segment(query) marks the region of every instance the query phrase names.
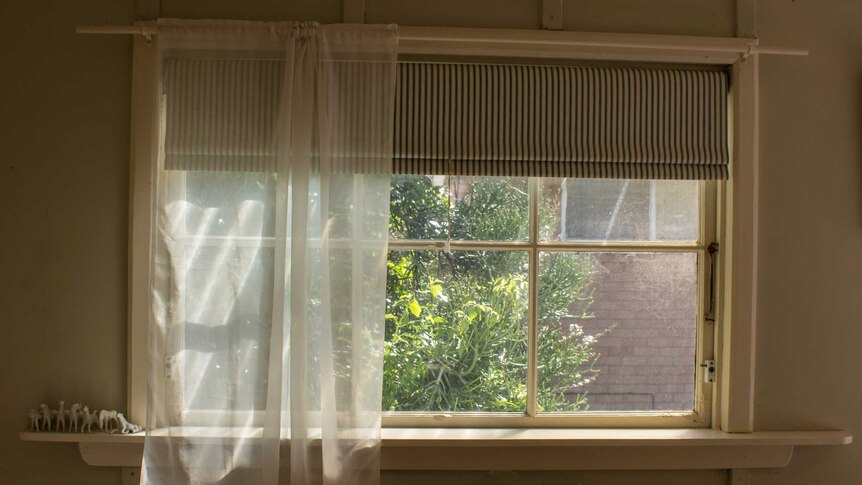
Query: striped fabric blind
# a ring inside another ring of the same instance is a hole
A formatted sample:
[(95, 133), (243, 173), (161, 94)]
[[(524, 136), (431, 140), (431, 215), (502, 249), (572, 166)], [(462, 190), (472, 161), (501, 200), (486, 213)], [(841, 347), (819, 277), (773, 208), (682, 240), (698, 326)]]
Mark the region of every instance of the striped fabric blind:
[(727, 177), (727, 77), (726, 72), (670, 69), (413, 63), (401, 65), (395, 127), (394, 173), (653, 179), (723, 179)]
[[(398, 94), (395, 103), (395, 119), (393, 173), (655, 179), (725, 179), (728, 173), (727, 74), (721, 71), (640, 68), (412, 63), (399, 64)], [(280, 60), (244, 59), (197, 59), (177, 58), (164, 61), (165, 126), (165, 168), (180, 170), (275, 171), (275, 132), (283, 65)], [(353, 150), (335, 155), (355, 160), (333, 161), (342, 168), (363, 158), (363, 154)], [(361, 136), (364, 123), (342, 119), (338, 126)]]
[(163, 90), (165, 97), (165, 168), (170, 170), (259, 171), (275, 172), (275, 131), (284, 62), (277, 60), (245, 59), (210, 59), (168, 58), (163, 61)]

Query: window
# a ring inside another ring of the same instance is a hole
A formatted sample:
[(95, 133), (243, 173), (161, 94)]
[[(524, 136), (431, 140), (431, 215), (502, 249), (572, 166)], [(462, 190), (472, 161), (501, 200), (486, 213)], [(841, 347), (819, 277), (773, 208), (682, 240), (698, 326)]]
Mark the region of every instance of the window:
[[(250, 411), (264, 409), (266, 400), (265, 387), (261, 383), (267, 379), (270, 325), (273, 313), (273, 274), (275, 223), (275, 176), (264, 172), (248, 172), (165, 170), (163, 176), (165, 188), (162, 205), (165, 209), (164, 222), (171, 227), (171, 256), (179, 261), (172, 265), (177, 273), (164, 275), (160, 284), (175, 288), (182, 298), (173, 305), (169, 324), (181, 328), (185, 348), (169, 366), (170, 381), (177, 383), (176, 388), (164, 394), (174, 399), (177, 411), (184, 413), (187, 422), (200, 415), (202, 421), (206, 411), (216, 409), (244, 409)], [(237, 296), (236, 301), (224, 302), (212, 296), (222, 294), (219, 287), (231, 288)]]
[(701, 424), (710, 411), (702, 406), (707, 388), (697, 376), (697, 358), (712, 351), (711, 335), (704, 332), (702, 313), (707, 256), (705, 242), (714, 236), (714, 215), (702, 201), (714, 195), (714, 184), (694, 181), (472, 177), (394, 176), (392, 185), (384, 401), (388, 421), (421, 424), (423, 416), (437, 414), (435, 422), (482, 424), (482, 419), (531, 425), (562, 422), (577, 423), (596, 415), (616, 414), (617, 419), (648, 419), (650, 412), (671, 415), (690, 427)]
[(712, 357), (712, 333), (702, 326), (707, 270), (706, 246), (715, 238), (715, 180), (726, 177), (726, 78), (719, 70), (410, 63), (401, 66), (396, 113), (396, 158), (391, 209), (385, 407), (389, 423), (482, 426), (548, 426), (584, 424), (647, 425), (661, 412), (665, 426), (704, 426), (709, 424), (709, 387), (697, 377), (698, 361)]
[[(454, 266), (465, 261), (497, 269), (489, 260), (506, 259), (515, 272), (487, 272), (487, 280), (511, 285), (518, 311), (526, 313), (516, 319), (523, 359), (512, 361), (510, 376), (520, 373), (521, 384), (512, 389), (512, 396), (489, 406), (466, 406), (463, 400), (422, 410), (399, 404), (389, 407), (403, 412), (385, 417), (385, 423), (396, 426), (440, 422), (441, 416), (452, 425), (475, 423), (479, 417), (489, 426), (516, 425), (534, 426), (569, 424), (632, 426), (707, 426), (711, 417), (709, 386), (703, 386), (698, 365), (703, 358), (713, 356), (712, 330), (703, 320), (705, 306), (714, 304), (709, 298), (711, 273), (705, 245), (718, 238), (722, 225), (723, 182), (673, 181), (644, 178), (586, 178), (499, 174), (493, 179), (447, 174), (451, 162), (443, 161), (423, 176), (410, 169), (395, 170), (393, 195), (409, 180), (422, 188), (418, 197), (436, 196), (445, 200), (443, 213), (424, 215), (429, 226), (415, 233), (394, 228), (390, 246), (391, 272), (415, 270), (416, 259), (428, 262), (420, 269), (428, 276), (426, 293), (402, 303), (402, 316), (439, 318), (432, 312), (433, 300), (454, 299), (447, 284)], [(685, 295), (689, 308), (678, 311), (692, 315), (668, 344), (648, 335), (638, 336), (660, 346), (679, 345), (687, 382), (672, 400), (657, 399), (650, 390), (645, 390), (640, 377), (621, 367), (644, 367), (631, 355), (620, 355), (619, 385), (633, 387), (596, 390), (610, 371), (602, 368), (602, 358), (611, 354), (600, 345), (622, 335), (624, 314), (604, 317), (602, 312), (640, 310), (610, 310), (599, 306), (612, 298), (602, 296), (600, 275), (638, 274), (639, 285), (625, 288), (631, 293), (642, 290), (641, 301), (657, 295)], [(553, 261), (591, 275), (574, 285), (572, 302), (562, 304), (564, 325), (553, 325), (540, 319), (543, 309), (553, 310), (542, 304), (542, 278), (553, 281)], [(474, 210), (473, 220), (487, 220), (484, 207), (474, 205), (473, 195), (484, 186), (514, 193), (521, 201), (506, 216), (517, 230), (502, 234), (493, 227), (473, 228), (458, 223)], [(551, 369), (541, 365), (542, 354), (543, 334), (552, 330), (567, 336), (582, 333), (579, 366)], [(206, 192), (222, 182), (193, 171), (175, 171), (174, 193), (197, 196), (205, 204)], [(541, 397), (542, 385), (562, 377), (572, 385), (554, 387), (560, 399), (552, 402)], [(264, 189), (251, 211), (264, 227), (268, 216)], [(247, 262), (246, 271), (265, 273), (265, 248)], [(217, 373), (202, 374), (187, 362), (183, 364), (192, 376), (217, 379)], [(239, 388), (229, 392), (253, 407), (257, 397), (244, 395)], [(237, 209), (210, 205), (208, 218), (222, 211), (234, 215)], [(133, 395), (141, 396), (141, 378), (132, 380)], [(265, 187), (267, 174), (262, 171), (253, 185)], [(548, 419), (527, 422), (523, 415)], [(215, 232), (206, 236), (216, 242), (221, 235)], [(249, 304), (266, 306), (266, 302), (249, 300)], [(462, 312), (450, 306), (439, 311)], [(265, 311), (253, 316), (266, 320)], [(657, 287), (649, 282), (660, 281), (664, 286)], [(417, 409), (427, 416), (411, 415)], [(259, 331), (255, 338), (266, 339)]]
[[(700, 426), (710, 412), (697, 365), (700, 356), (711, 353), (711, 339), (704, 329), (706, 245), (713, 238), (714, 214), (702, 207), (707, 182), (395, 175), (391, 185), (386, 348), (383, 404), (388, 422), (439, 423), (441, 418), (456, 424), (508, 423), (514, 425), (575, 423), (613, 412), (617, 419), (647, 420), (651, 414), (672, 415), (679, 425)], [(211, 408), (263, 409), (266, 395), (254, 392), (267, 377), (269, 325), (272, 313), (275, 206), (275, 173), (165, 170), (165, 215), (176, 236), (175, 245), (194, 249), (179, 266), (185, 275), (168, 279), (183, 284), (184, 299), (171, 316), (190, 344), (172, 370), (179, 383), (175, 398), (187, 421)], [(242, 286), (237, 304), (230, 309), (207, 297), (216, 285)], [(224, 252), (224, 241), (248, 238), (248, 245)], [(188, 386), (221, 390), (214, 394), (182, 391)], [(238, 371), (246, 377), (237, 384), (229, 376)]]

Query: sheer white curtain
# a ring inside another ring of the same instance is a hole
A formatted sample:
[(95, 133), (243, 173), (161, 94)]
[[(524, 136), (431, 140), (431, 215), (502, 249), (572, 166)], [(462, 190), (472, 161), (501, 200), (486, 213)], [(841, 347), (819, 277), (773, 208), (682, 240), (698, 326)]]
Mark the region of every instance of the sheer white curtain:
[(380, 421), (387, 236), (395, 89), (397, 32), (393, 26), (320, 26), (316, 24), (203, 21), (162, 21), (158, 40), (162, 56), (162, 151), (157, 162), (158, 179), (153, 258), (150, 391), (142, 484), (369, 484), (379, 482)]

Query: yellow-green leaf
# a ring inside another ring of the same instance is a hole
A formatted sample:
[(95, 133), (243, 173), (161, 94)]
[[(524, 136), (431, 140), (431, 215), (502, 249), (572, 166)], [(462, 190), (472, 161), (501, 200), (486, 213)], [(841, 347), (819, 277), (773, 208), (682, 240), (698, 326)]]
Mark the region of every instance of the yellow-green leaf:
[(419, 304), (417, 300), (413, 299), (409, 305), (408, 304), (408, 308), (412, 314), (416, 317), (419, 317), (420, 314), (422, 309), (421, 305)]

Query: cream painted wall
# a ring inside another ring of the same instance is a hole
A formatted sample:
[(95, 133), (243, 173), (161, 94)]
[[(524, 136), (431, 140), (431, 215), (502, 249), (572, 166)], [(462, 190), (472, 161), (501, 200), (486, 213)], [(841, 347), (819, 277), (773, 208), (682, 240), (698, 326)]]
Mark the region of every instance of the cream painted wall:
[(131, 41), (126, 38), (98, 38), (75, 35), (75, 23), (128, 23), (134, 19), (134, 2), (109, 0), (63, 1), (0, 1), (0, 177), (0, 350), (0, 484), (117, 484), (120, 477), (118, 470), (89, 468), (78, 458), (76, 446), (21, 443), (16, 435), (26, 425), (23, 416), (31, 408), (62, 396), (69, 401), (86, 400), (96, 406), (123, 406), (125, 397), (126, 239)]
[[(72, 33), (74, 24), (128, 24), (134, 19), (134, 0), (0, 1), (0, 248), (0, 480), (0, 484), (119, 484), (119, 470), (85, 467), (73, 445), (21, 443), (15, 434), (24, 427), (26, 410), (50, 399), (85, 400), (98, 407), (125, 407), (125, 338), (130, 56), (130, 39), (120, 36), (83, 36)], [(756, 425), (759, 429), (846, 428), (862, 437), (862, 370), (854, 358), (862, 333), (862, 147), (862, 52), (862, 3), (857, 0), (761, 0), (758, 21), (764, 43), (811, 48), (809, 58), (764, 58), (762, 65), (762, 135), (761, 254)], [(567, 29), (705, 35), (733, 35), (734, 11), (733, 0), (565, 0), (565, 24)], [(367, 20), (418, 25), (538, 28), (538, 0), (368, 0)], [(694, 472), (474, 473), (387, 472), (383, 477), (387, 484), (717, 484), (728, 483), (725, 471)], [(163, 16), (340, 21), (340, 1), (232, 0), (162, 0)], [(753, 473), (753, 484), (849, 484), (862, 482), (862, 447), (851, 446), (799, 450), (788, 468)]]
[[(862, 368), (857, 363), (862, 334), (862, 142), (862, 2), (851, 0), (810, 1), (770, 0), (761, 3), (758, 18), (762, 43), (808, 47), (812, 53), (806, 58), (765, 57), (761, 66), (761, 220), (756, 397), (756, 426), (761, 429), (844, 427), (862, 442)], [(753, 484), (862, 484), (862, 445), (847, 446), (800, 450), (786, 470), (755, 472)]]

